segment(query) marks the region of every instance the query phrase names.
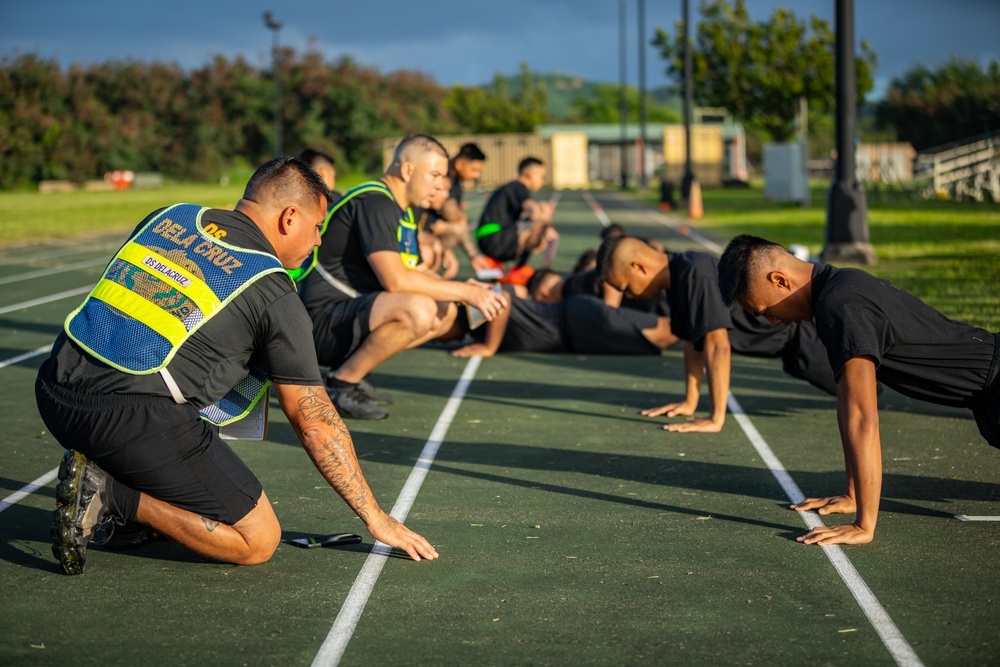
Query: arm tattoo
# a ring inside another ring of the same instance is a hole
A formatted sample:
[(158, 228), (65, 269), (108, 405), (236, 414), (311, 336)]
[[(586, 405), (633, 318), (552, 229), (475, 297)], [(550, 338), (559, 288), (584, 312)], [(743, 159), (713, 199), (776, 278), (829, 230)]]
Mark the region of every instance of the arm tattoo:
[(212, 533), (220, 524), (220, 522), (209, 519), (206, 517), (200, 517), (205, 527), (207, 532)]
[(330, 402), (323, 387), (306, 387), (306, 394), (297, 401), (303, 424), (303, 443), (320, 472), (336, 491), (363, 520), (367, 521), (370, 515), (371, 493), (356, 458), (350, 432)]

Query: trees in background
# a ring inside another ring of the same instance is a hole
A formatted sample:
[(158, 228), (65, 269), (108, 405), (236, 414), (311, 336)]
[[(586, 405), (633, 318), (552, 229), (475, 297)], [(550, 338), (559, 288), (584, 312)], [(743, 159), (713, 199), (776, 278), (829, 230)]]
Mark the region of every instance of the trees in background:
[[(743, 0), (736, 0), (732, 5), (726, 0), (703, 0), (700, 4), (701, 19), (691, 32), (692, 48), (693, 94), (698, 105), (725, 108), (750, 128), (759, 128), (775, 141), (786, 141), (793, 137), (796, 99), (806, 97), (810, 114), (823, 115), (832, 112), (835, 102), (834, 33), (827, 21), (812, 16), (807, 23), (799, 20), (790, 9), (777, 8), (768, 21), (751, 21)], [(673, 38), (662, 28), (658, 28), (653, 42), (667, 62), (667, 71), (679, 81), (683, 81), (683, 23), (678, 21)], [(857, 87), (859, 105), (873, 86), (873, 74), (878, 60), (864, 40), (857, 60)]]
[(993, 60), (983, 67), (976, 61), (960, 58), (952, 58), (948, 62), (933, 69), (920, 65), (913, 67), (901, 76), (891, 81), (884, 100), (878, 106), (877, 115), (880, 125), (894, 127), (900, 140), (908, 141), (921, 150), (1000, 129), (1000, 60)]
[(450, 113), (456, 122), (465, 132), (478, 133), (531, 132), (548, 117), (547, 97), (545, 84), (532, 74), (526, 63), (522, 63), (514, 91), (502, 75), (496, 74), (492, 83), (485, 87), (466, 87), (458, 84), (450, 90), (443, 105)]
[[(202, 68), (187, 72), (171, 64), (118, 61), (63, 69), (54, 61), (27, 54), (0, 59), (0, 187), (7, 188), (46, 179), (86, 180), (99, 177), (108, 170), (158, 171), (172, 177), (195, 180), (214, 179), (235, 163), (259, 164), (272, 156), (273, 81), (269, 72), (258, 69), (240, 57), (231, 60), (219, 55)], [(381, 154), (377, 143), (382, 137), (413, 132), (446, 133), (460, 129), (444, 105), (447, 90), (422, 73), (399, 71), (384, 75), (346, 58), (328, 64), (313, 48), (300, 55), (286, 48), (279, 56), (285, 144), (291, 152), (310, 144), (333, 152), (346, 167), (367, 171), (380, 166)]]

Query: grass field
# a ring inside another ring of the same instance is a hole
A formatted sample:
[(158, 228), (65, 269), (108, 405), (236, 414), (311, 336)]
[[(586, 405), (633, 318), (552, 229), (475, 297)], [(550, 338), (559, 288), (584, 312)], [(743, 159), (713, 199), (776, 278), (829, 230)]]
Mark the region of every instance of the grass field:
[[(86, 575), (59, 575), (48, 544), (55, 472), (62, 448), (46, 433), (33, 405), (34, 378), (46, 348), (135, 221), (125, 217), (114, 234), (0, 248), (0, 409), (6, 417), (0, 441), (0, 662), (4, 665), (522, 665), (991, 665), (1000, 653), (997, 617), (1000, 521), (956, 521), (956, 515), (1000, 515), (1000, 452), (983, 443), (968, 412), (919, 403), (888, 390), (879, 398), (884, 467), (883, 498), (875, 542), (861, 547), (813, 548), (793, 541), (816, 516), (789, 511), (789, 498), (842, 491), (843, 467), (832, 398), (782, 374), (778, 360), (734, 356), (731, 412), (720, 434), (673, 435), (637, 412), (684, 393), (681, 352), (673, 349), (658, 357), (516, 354), (466, 362), (433, 347), (407, 351), (377, 369), (374, 380), (397, 397), (385, 422), (348, 422), (367, 478), (386, 509), (409, 498), (407, 525), (425, 535), (442, 554), (438, 561), (418, 563), (372, 550), (372, 540), (344, 549), (295, 549), (286, 541), (308, 535), (364, 530), (313, 468), (274, 403), (268, 440), (232, 444), (265, 487), (283, 527), (283, 542), (268, 564), (243, 568), (209, 562), (165, 541), (130, 553), (91, 548)], [(699, 246), (674, 230), (686, 221), (660, 216), (607, 191), (592, 194), (609, 220), (682, 251)], [(562, 238), (556, 269), (566, 271), (583, 249), (596, 247), (601, 222), (579, 193), (563, 193), (556, 217)], [(724, 242), (728, 222), (718, 205), (700, 232)], [(86, 196), (66, 197), (74, 214)], [(844, 523), (848, 517), (823, 517), (824, 523)], [(163, 196), (146, 208), (173, 203)]]

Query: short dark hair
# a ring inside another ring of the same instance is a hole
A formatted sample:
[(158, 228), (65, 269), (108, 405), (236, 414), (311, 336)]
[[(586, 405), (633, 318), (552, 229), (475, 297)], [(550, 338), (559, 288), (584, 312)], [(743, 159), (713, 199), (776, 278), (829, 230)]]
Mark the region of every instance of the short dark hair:
[(606, 239), (610, 236), (615, 235), (622, 236), (626, 235), (624, 228), (619, 223), (611, 223), (606, 227), (602, 228), (600, 235), (601, 240)]
[(597, 251), (593, 249), (587, 249), (578, 258), (576, 263), (572, 271), (573, 274), (579, 273), (584, 270), (588, 264), (596, 262), (597, 256)]
[(543, 279), (550, 275), (559, 275), (557, 272), (549, 268), (543, 268), (535, 272), (528, 281), (525, 287), (532, 298), (536, 298), (536, 293)]
[(736, 236), (729, 242), (718, 263), (718, 277), (720, 290), (725, 304), (730, 307), (735, 303), (741, 303), (749, 297), (751, 276), (756, 269), (761, 251), (775, 247), (783, 248), (781, 245), (756, 236), (741, 234)]
[(476, 143), (469, 142), (462, 145), (456, 155), (454, 159), (462, 159), (472, 161), (486, 161), (486, 156), (485, 154)]
[(612, 235), (605, 239), (602, 243), (597, 252), (597, 271), (599, 276), (604, 280), (611, 267), (611, 260), (620, 242), (626, 236), (616, 236)]
[(272, 159), (260, 166), (250, 178), (245, 189), (243, 198), (260, 204), (262, 199), (269, 198), (277, 199), (279, 203), (302, 203), (303, 197), (311, 195), (315, 200), (323, 196), (329, 203), (331, 195), (323, 180), (309, 164), (296, 157), (285, 156)]
[(335, 159), (329, 154), (312, 147), (307, 147), (300, 151), (296, 157), (314, 167), (316, 166), (318, 162), (326, 162), (335, 167)]
[(518, 165), (518, 173), (520, 174), (530, 168), (534, 166), (542, 166), (544, 165), (543, 161), (538, 158), (531, 156), (523, 158)]

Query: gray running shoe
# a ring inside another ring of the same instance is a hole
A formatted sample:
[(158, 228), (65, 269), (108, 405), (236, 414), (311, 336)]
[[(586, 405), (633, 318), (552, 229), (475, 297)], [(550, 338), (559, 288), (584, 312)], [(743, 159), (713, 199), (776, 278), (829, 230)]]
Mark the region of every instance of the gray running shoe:
[(333, 404), (342, 417), (348, 417), (369, 420), (379, 420), (388, 417), (388, 412), (379, 406), (362, 392), (357, 385), (353, 385), (345, 387), (334, 387), (327, 384), (326, 388)]
[(375, 388), (366, 376), (358, 382), (358, 390), (370, 400), (380, 405), (392, 405), (394, 402), (393, 396), (386, 391)]
[(76, 450), (67, 450), (60, 465), (56, 490), (56, 508), (50, 533), (53, 542), (52, 551), (66, 573), (70, 575), (83, 574), (87, 547), (97, 531), (109, 518), (108, 514), (109, 500), (107, 489), (108, 474)]

